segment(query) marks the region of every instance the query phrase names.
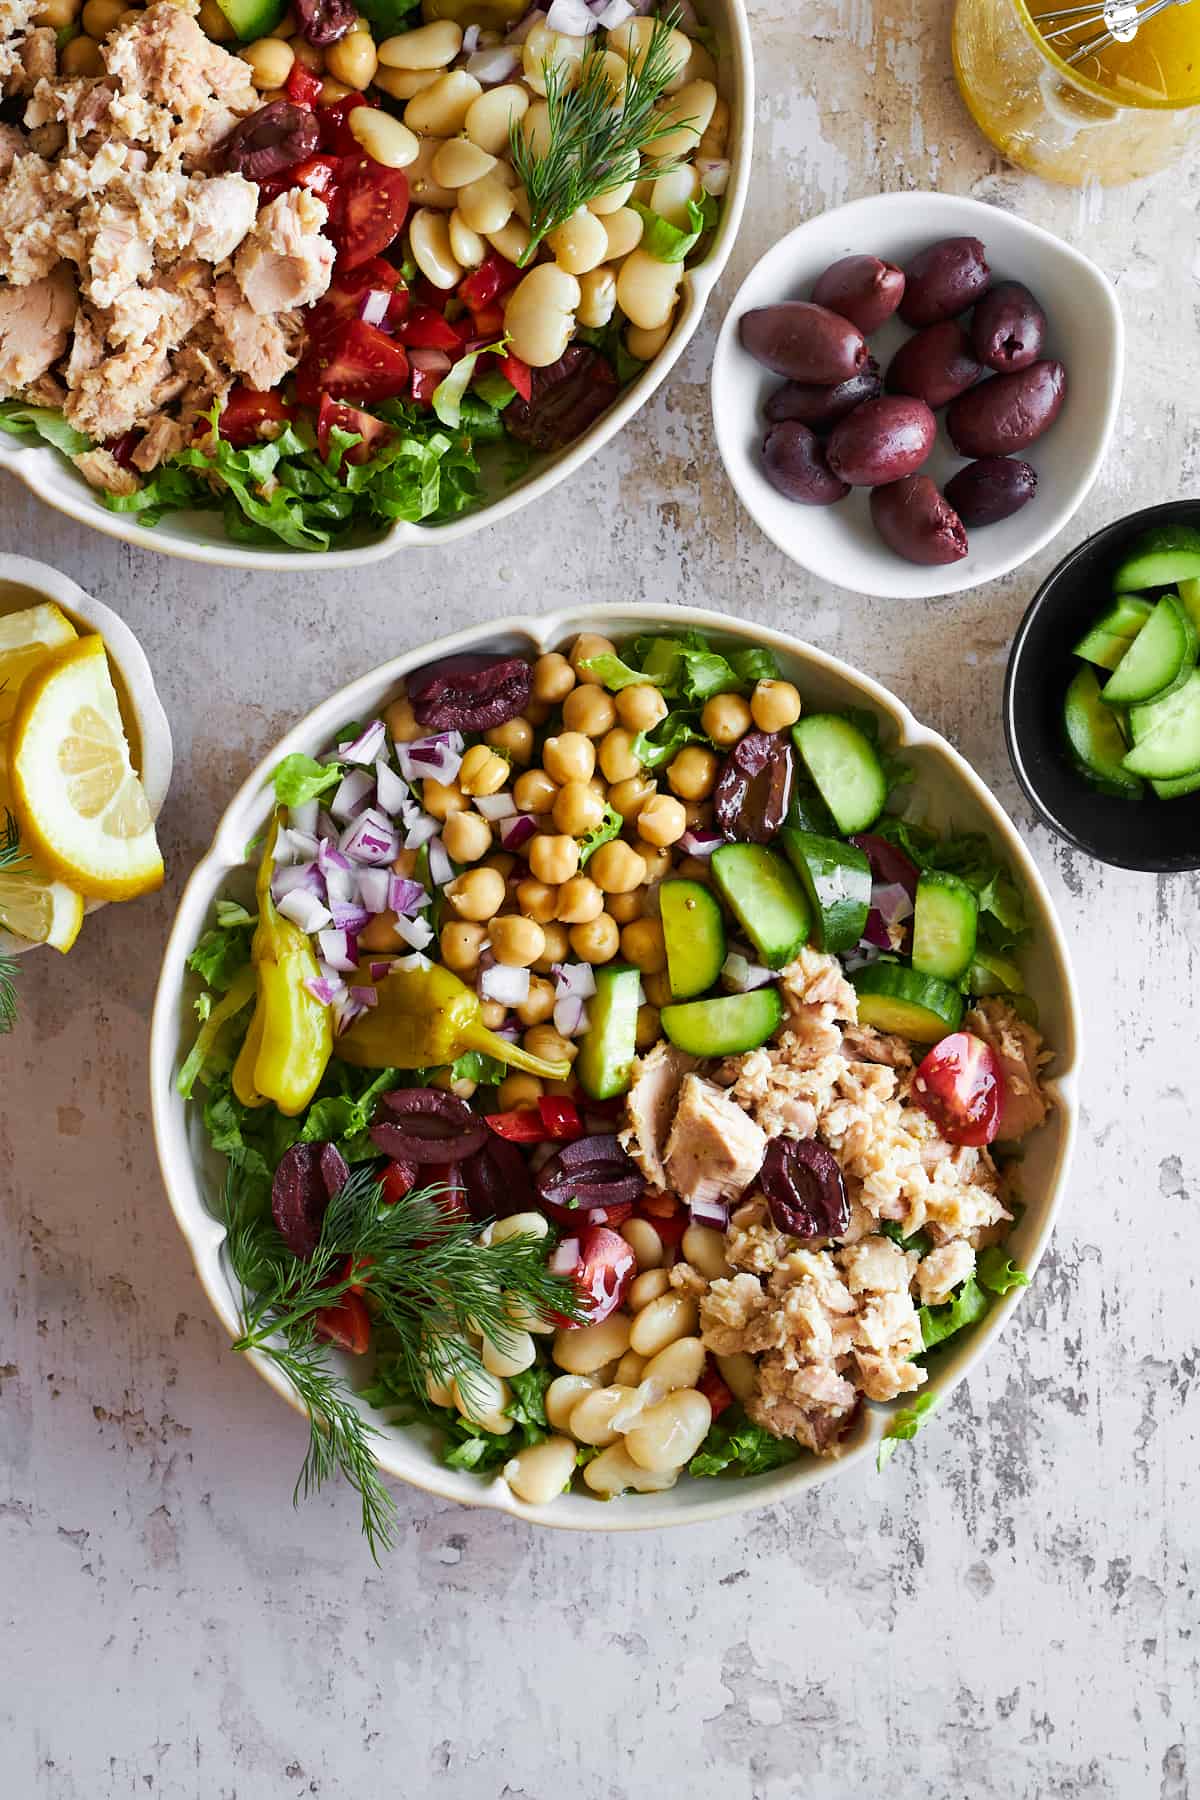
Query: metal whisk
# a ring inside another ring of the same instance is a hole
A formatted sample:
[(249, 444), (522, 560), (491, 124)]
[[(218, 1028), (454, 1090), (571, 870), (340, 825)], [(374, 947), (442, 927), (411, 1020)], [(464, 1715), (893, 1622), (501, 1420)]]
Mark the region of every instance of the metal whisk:
[(1060, 7), (1032, 15), (1047, 42), (1068, 36), (1075, 31), (1103, 24), (1104, 32), (1076, 46), (1063, 60), (1074, 65), (1097, 53), (1114, 41), (1126, 42), (1135, 37), (1140, 26), (1172, 5), (1187, 4), (1188, 0), (1125, 0), (1109, 0), (1100, 8), (1094, 3)]

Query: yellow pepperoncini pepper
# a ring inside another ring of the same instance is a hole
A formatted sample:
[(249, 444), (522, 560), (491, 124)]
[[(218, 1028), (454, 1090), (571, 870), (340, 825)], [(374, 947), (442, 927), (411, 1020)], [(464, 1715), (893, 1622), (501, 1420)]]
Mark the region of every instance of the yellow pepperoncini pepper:
[(258, 920), (251, 943), (251, 959), (257, 981), (257, 1001), (251, 1023), (233, 1071), (233, 1090), (242, 1104), (252, 1107), (273, 1103), (288, 1116), (298, 1115), (309, 1104), (324, 1073), (333, 1049), (332, 1011), (313, 996), (305, 983), (320, 980), (320, 968), (307, 933), (277, 911), (270, 892), (279, 822), (278, 813), (272, 822), (256, 882)]
[(482, 1025), (480, 1001), (477, 995), (445, 967), (433, 966), (418, 970), (395, 969), (377, 984), (377, 1005), (362, 1015), (339, 1040), (339, 1058), (357, 1066), (411, 1070), (447, 1065), (471, 1050), (486, 1053), (506, 1064), (550, 1080), (564, 1080), (570, 1073), (570, 1062), (550, 1062), (532, 1055)]

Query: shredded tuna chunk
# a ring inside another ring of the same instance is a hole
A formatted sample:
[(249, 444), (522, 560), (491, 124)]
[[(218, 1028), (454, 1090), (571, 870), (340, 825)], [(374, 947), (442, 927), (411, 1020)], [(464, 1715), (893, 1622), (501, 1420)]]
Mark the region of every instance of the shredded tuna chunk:
[(323, 202), (302, 187), (286, 190), (263, 209), (237, 255), (234, 266), (237, 281), (251, 310), (263, 316), (309, 305), (324, 294), (329, 284), (335, 254), (332, 242), (320, 233), (328, 214)]
[(98, 490), (118, 495), (126, 495), (136, 492), (139, 484), (136, 475), (121, 465), (107, 449), (98, 448), (74, 456), (72, 460), (91, 486)]
[(52, 273), (25, 287), (0, 288), (0, 398), (28, 388), (38, 381), (64, 353), (76, 308), (76, 293), (73, 275), (67, 264), (61, 264)]
[(683, 1077), (679, 1100), (663, 1160), (671, 1189), (690, 1203), (705, 1201), (727, 1201), (738, 1197), (757, 1175), (765, 1154), (767, 1139), (761, 1128), (719, 1088), (692, 1072)]
[(916, 1284), (922, 1304), (932, 1306), (944, 1304), (951, 1296), (955, 1289), (973, 1273), (976, 1259), (975, 1251), (966, 1240), (956, 1239), (942, 1247), (934, 1249), (922, 1258), (917, 1269)]
[(626, 1098), (626, 1124), (620, 1135), (621, 1144), (633, 1158), (652, 1188), (664, 1189), (668, 1186), (663, 1156), (684, 1075), (697, 1069), (696, 1059), (677, 1049), (664, 1040), (636, 1062), (629, 1093)]

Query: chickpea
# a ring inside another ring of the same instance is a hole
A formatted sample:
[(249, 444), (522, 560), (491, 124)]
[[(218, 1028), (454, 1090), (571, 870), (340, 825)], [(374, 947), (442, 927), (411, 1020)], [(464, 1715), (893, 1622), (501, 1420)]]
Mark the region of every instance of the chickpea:
[(541, 925), (520, 915), (506, 915), (493, 919), (489, 928), (491, 950), (500, 964), (529, 968), (544, 952), (544, 935)]
[(485, 861), (484, 866), (496, 870), (507, 883), (517, 865), (517, 858), (509, 852), (500, 851), (492, 854)]
[(659, 882), (667, 877), (672, 868), (672, 857), (670, 849), (664, 846), (651, 845), (639, 837), (634, 844), (635, 851), (644, 858), (646, 865), (646, 880), (648, 884)]
[(70, 40), (64, 47), (59, 58), (59, 69), (62, 76), (68, 78), (102, 76), (105, 72), (105, 67), (98, 43), (87, 35), (81, 35)]
[(481, 866), (458, 877), (444, 888), (444, 893), (459, 917), (470, 920), (484, 922), (494, 919), (505, 899), (505, 880), (497, 871)]
[(675, 794), (685, 801), (706, 799), (711, 793), (715, 784), (719, 768), (718, 759), (714, 752), (704, 747), (692, 744), (685, 746), (673, 759), (667, 770), (668, 783)]
[(652, 845), (662, 847), (676, 843), (687, 828), (685, 808), (681, 802), (672, 796), (656, 793), (640, 810), (637, 820), (638, 835)]
[(563, 703), (563, 722), (568, 731), (582, 733), (591, 739), (602, 738), (616, 723), (616, 711), (612, 697), (602, 688), (594, 685), (580, 685), (571, 691)]
[(752, 714), (750, 705), (739, 695), (728, 693), (715, 696), (706, 703), (701, 713), (701, 725), (704, 732), (714, 743), (727, 748), (738, 742), (751, 728)]
[(522, 1073), (516, 1073), (505, 1078), (498, 1086), (497, 1097), (500, 1109), (504, 1111), (535, 1105), (538, 1099), (545, 1092), (541, 1078)]
[(523, 915), (542, 925), (558, 917), (559, 892), (557, 888), (528, 877), (518, 883), (516, 895), (518, 907)]
[[(551, 1019), (556, 999), (555, 983), (534, 973), (531, 977), (527, 997), (514, 1009), (521, 1024), (527, 1027), (543, 1023)], [(545, 942), (546, 929), (561, 929), (556, 926), (543, 929), (543, 945)]]
[(707, 860), (694, 857), (687, 857), (679, 864), (675, 871), (676, 877), (711, 887), (711, 870)]
[(454, 861), (466, 863), (479, 861), (489, 850), (492, 840), (492, 831), (486, 819), (471, 810), (452, 814), (447, 820), (443, 829), (443, 841), (447, 852)]
[(660, 920), (648, 917), (628, 923), (620, 934), (621, 957), (646, 974), (662, 973), (667, 965), (663, 929)]
[(424, 728), (417, 723), (410, 700), (405, 696), (400, 696), (384, 709), (383, 718), (392, 739), (398, 743), (411, 742), (427, 734)]
[(643, 1052), (653, 1047), (661, 1035), (660, 1013), (657, 1008), (647, 1003), (639, 1008), (637, 1016), (635, 1045), (639, 1052)]
[(658, 687), (638, 684), (625, 688), (616, 696), (615, 705), (616, 711), (623, 725), (633, 732), (648, 731), (666, 717), (669, 709)]
[(526, 765), (531, 761), (534, 739), (534, 729), (527, 719), (518, 717), (490, 730), (485, 734), (487, 744), (505, 752), (516, 763)]
[(802, 708), (799, 692), (792, 683), (778, 680), (764, 679), (757, 682), (750, 700), (750, 710), (755, 725), (763, 732), (775, 732), (790, 728), (800, 717)]
[(605, 901), (600, 888), (587, 875), (579, 874), (564, 883), (558, 891), (558, 900), (556, 916), (561, 922), (572, 925), (588, 923), (596, 919), (604, 909)]
[(634, 890), (624, 894), (612, 894), (605, 897), (606, 909), (619, 925), (627, 924), (643, 915), (643, 890)]
[(462, 1099), (471, 1099), (479, 1084), (472, 1079), (461, 1078), (455, 1080), (450, 1069), (446, 1068), (431, 1077), (431, 1085), (448, 1092)]
[(411, 849), (400, 849), (392, 865), (392, 872), (406, 879), (415, 879), (418, 861), (418, 851)]
[(673, 1003), (674, 998), (666, 971), (643, 975), (642, 986), (649, 1004), (659, 1009)]
[(654, 780), (647, 776), (638, 776), (614, 784), (609, 793), (609, 801), (627, 823), (637, 820), (643, 807), (650, 801), (657, 791)]
[(426, 776), (422, 785), (422, 803), (425, 811), (435, 818), (446, 820), (454, 813), (465, 811), (470, 805), (458, 782), (444, 784)]
[(597, 634), (583, 633), (576, 639), (571, 651), (570, 661), (579, 682), (588, 685), (603, 685), (601, 677), (594, 672), (581, 668), (582, 663), (606, 654), (616, 654), (616, 646), (611, 640)]
[(532, 698), (525, 708), (525, 717), (535, 729), (545, 723), (553, 709), (549, 703)]
[(592, 877), (605, 892), (624, 893), (640, 887), (646, 880), (646, 865), (644, 859), (627, 844), (618, 839), (599, 846), (591, 860)]
[(391, 911), (385, 911), (370, 918), (367, 925), (357, 934), (357, 942), (365, 951), (392, 952), (399, 951), (407, 953), (410, 947), (396, 930), (396, 914)]
[(615, 920), (606, 912), (601, 912), (595, 919), (572, 927), (569, 933), (570, 947), (581, 960), (597, 965), (611, 961), (616, 955), (620, 946), (620, 932)]
[(558, 789), (556, 784), (542, 769), (530, 769), (519, 776), (514, 784), (513, 791), (514, 801), (520, 812), (538, 815), (551, 813)]
[(615, 727), (601, 741), (599, 751), (599, 761), (602, 772), (607, 780), (614, 783), (636, 778), (641, 772), (641, 763), (631, 752), (635, 734), (626, 727)]
[(243, 47), (239, 53), (249, 65), (255, 86), (262, 90), (269, 90), (282, 87), (288, 76), (294, 63), (294, 54), (289, 45), (276, 38), (265, 37)]
[(542, 753), (543, 767), (553, 781), (560, 784), (589, 782), (594, 774), (596, 759), (595, 747), (589, 737), (577, 731), (567, 731), (557, 736), (546, 739)]
[(444, 964), (455, 973), (464, 976), (472, 974), (477, 970), (486, 933), (481, 925), (467, 922), (451, 922), (443, 926), (439, 940), (441, 958)]
[[(290, 41), (296, 61), (312, 73), (320, 75), (324, 73), (324, 50), (312, 45), (298, 32)], [(230, 28), (228, 36), (234, 35)]]
[(558, 830), (576, 838), (585, 837), (600, 826), (604, 817), (604, 804), (590, 784), (582, 781), (570, 781), (558, 791), (552, 814), (554, 823)]
[(522, 1041), (523, 1048), (535, 1057), (551, 1063), (574, 1062), (579, 1046), (571, 1040), (564, 1037), (551, 1025), (539, 1024), (525, 1031)]
[(499, 792), (506, 784), (510, 769), (505, 759), (499, 756), (487, 744), (477, 744), (467, 750), (463, 758), (458, 778), (459, 785), (464, 794), (488, 796)]
[(544, 975), (549, 973), (555, 965), (563, 963), (567, 958), (570, 946), (566, 927), (558, 922), (551, 922), (543, 926), (545, 945), (543, 955), (534, 965), (535, 969)]
[(575, 840), (566, 834), (554, 835), (547, 834), (533, 839), (529, 848), (529, 863), (531, 874), (548, 885), (559, 885), (568, 880), (578, 871), (579, 847)]
[(576, 684), (576, 673), (565, 657), (555, 651), (540, 656), (533, 665), (532, 691), (535, 698), (552, 704), (561, 703)]
[(498, 1030), (506, 1023), (508, 1010), (504, 1003), (488, 1000), (481, 1003), (480, 1015), (482, 1023), (490, 1030)]
[(375, 75), (378, 59), (374, 41), (369, 32), (351, 31), (328, 47), (326, 53), (326, 67), (335, 79), (346, 84), (352, 91), (363, 92)]
[(713, 805), (700, 801), (689, 801), (684, 804), (687, 823), (687, 829), (692, 832), (710, 829), (713, 824)]

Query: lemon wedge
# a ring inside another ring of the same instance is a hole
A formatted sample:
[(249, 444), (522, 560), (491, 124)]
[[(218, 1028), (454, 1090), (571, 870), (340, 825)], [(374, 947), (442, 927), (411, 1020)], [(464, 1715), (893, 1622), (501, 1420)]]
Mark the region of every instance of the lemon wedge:
[(0, 728), (7, 724), (14, 714), (20, 689), (26, 677), (44, 661), (49, 652), (75, 640), (77, 636), (76, 628), (56, 604), (45, 602), (15, 613), (0, 615)]
[(25, 846), (42, 867), (86, 896), (123, 901), (161, 886), (163, 865), (146, 796), (131, 762), (102, 638), (90, 635), (57, 649), (24, 681), (11, 727), (8, 756), (15, 812)]
[[(0, 867), (0, 927), (34, 943), (45, 943), (65, 953), (73, 944), (83, 922), (84, 904), (82, 897), (65, 884), (46, 874), (18, 849), (17, 859), (9, 868)], [(5, 843), (3, 828), (7, 815), (12, 809), (5, 753), (0, 747), (0, 861)]]

